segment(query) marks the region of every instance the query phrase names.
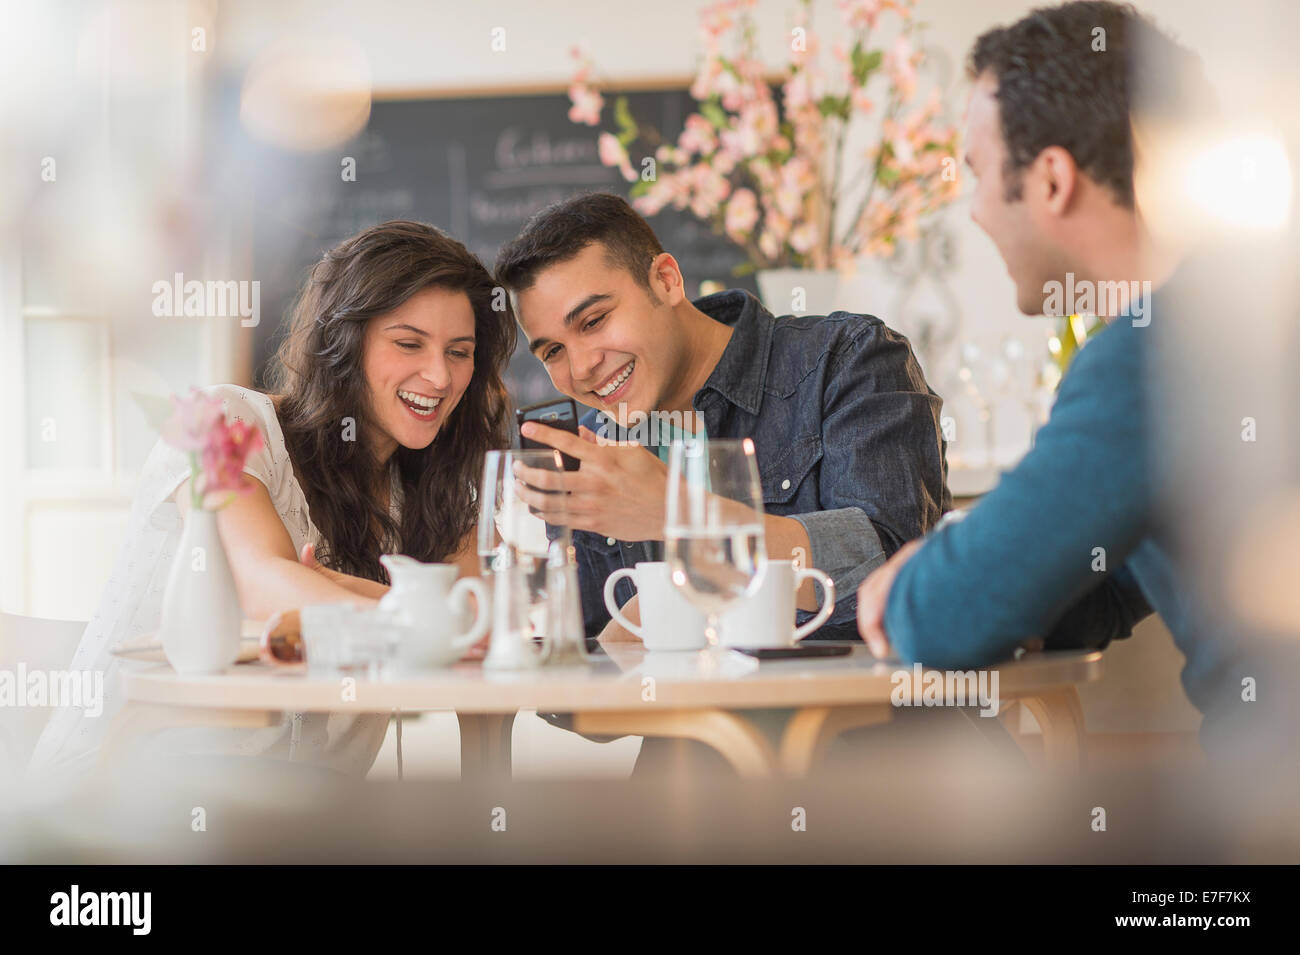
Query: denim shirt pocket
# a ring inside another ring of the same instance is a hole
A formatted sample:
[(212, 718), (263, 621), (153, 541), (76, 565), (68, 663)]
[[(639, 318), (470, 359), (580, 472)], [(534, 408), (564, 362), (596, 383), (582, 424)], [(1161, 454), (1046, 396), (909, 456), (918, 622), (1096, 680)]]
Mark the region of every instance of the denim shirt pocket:
[(807, 433), (788, 443), (775, 455), (760, 463), (760, 479), (763, 491), (764, 505), (789, 505), (794, 501), (805, 481), (822, 459), (823, 449), (821, 435), (816, 433)]

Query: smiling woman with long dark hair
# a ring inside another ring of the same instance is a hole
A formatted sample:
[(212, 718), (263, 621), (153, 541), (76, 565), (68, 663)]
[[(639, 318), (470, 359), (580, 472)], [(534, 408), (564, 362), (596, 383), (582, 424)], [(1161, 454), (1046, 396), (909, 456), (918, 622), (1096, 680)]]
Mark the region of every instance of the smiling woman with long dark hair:
[[(328, 252), (316, 265), (295, 307), (288, 334), (280, 348), (274, 382), (280, 396), (278, 414), (287, 446), (325, 547), (316, 554), (324, 566), (376, 582), (385, 578), (377, 557), (398, 541), (402, 552), (425, 561), (445, 561), (458, 556), (476, 522), (475, 490), (486, 450), (507, 444), (507, 398), (501, 372), (514, 347), (515, 328), (505, 299), (484, 267), (461, 244), (422, 224), (396, 221), (365, 231)], [(408, 314), (423, 309), (440, 312), (448, 326), (441, 338), (432, 337)], [(390, 482), (401, 494), (400, 520), (393, 518), (388, 505)]]
[[(336, 602), (371, 604), (387, 591), (380, 555), (399, 552), (427, 562), (455, 562), (464, 576), (478, 574), (476, 548), (477, 486), (486, 450), (507, 445), (507, 396), (501, 376), (517, 335), (509, 304), (483, 265), (464, 246), (430, 225), (394, 220), (361, 232), (326, 253), (313, 268), (294, 309), (279, 355), (271, 395), (227, 384), (204, 389), (221, 401), (227, 420), (243, 420), (261, 432), (261, 445), (244, 463), (250, 489), (218, 512), (217, 522), (244, 615), (259, 620), (306, 605)], [(142, 639), (159, 628), (163, 594), (189, 504), (190, 462), (185, 452), (159, 441), (144, 467), (121, 552), (107, 588), (73, 658), (73, 668), (104, 672), (102, 717), (93, 720), (79, 707), (55, 712), (32, 754), (33, 767), (69, 769), (89, 763), (123, 701), (114, 645)], [(263, 729), (164, 729), (147, 743), (152, 753), (256, 756), (286, 759), (361, 775), (368, 770), (386, 734), (387, 716), (309, 713), (286, 714), (281, 724)]]

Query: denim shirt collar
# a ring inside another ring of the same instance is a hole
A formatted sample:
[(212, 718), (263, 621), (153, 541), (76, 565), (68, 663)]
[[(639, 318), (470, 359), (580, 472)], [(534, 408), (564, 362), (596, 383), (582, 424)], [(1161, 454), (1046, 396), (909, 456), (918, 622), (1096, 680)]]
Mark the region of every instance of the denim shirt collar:
[(763, 385), (766, 379), (773, 334), (774, 316), (749, 292), (739, 289), (731, 289), (705, 296), (693, 302), (694, 306), (710, 317), (732, 328), (733, 332), (723, 353), (700, 391), (714, 390), (731, 403), (754, 415), (759, 413), (763, 400)]

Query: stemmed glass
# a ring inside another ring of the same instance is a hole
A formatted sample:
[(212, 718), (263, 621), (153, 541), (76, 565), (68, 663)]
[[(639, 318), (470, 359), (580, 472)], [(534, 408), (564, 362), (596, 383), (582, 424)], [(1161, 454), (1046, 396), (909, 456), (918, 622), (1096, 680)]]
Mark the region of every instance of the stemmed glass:
[(1028, 344), (1017, 335), (1008, 335), (1002, 339), (999, 357), (992, 368), (994, 381), (1002, 398), (1013, 400), (1023, 407), (1028, 423), (1027, 448), (1032, 449), (1038, 428), (1045, 420), (1045, 410), (1059, 378), (1057, 367), (1045, 338), (1038, 344), (1031, 338)]
[(721, 614), (738, 601), (753, 594), (761, 584), (767, 565), (761, 488), (752, 439), (689, 439), (674, 441), (670, 448), (664, 536), (666, 556), (673, 582), (691, 602), (708, 616), (706, 635), (711, 646), (718, 645), (718, 621)]
[(984, 449), (985, 465), (991, 468), (995, 467), (993, 406), (988, 394), (988, 364), (978, 344), (972, 340), (963, 343), (960, 350), (961, 362), (957, 375), (967, 396), (974, 406), (984, 429)]

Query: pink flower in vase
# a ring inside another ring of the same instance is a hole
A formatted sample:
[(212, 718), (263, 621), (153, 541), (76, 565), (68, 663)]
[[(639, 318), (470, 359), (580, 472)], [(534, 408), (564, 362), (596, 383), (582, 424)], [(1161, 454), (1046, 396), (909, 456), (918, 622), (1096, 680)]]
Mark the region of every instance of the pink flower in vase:
[[(769, 85), (772, 74), (759, 54), (753, 13), (757, 0), (711, 0), (700, 14), (703, 51), (690, 91), (699, 106), (674, 141), (660, 142), (654, 154), (660, 166), (658, 180), (644, 184), (633, 206), (647, 215), (672, 207), (706, 221), (745, 249), (752, 268), (791, 266), (821, 268), (844, 265), (857, 255), (889, 254), (901, 238), (915, 235), (922, 220), (958, 196), (961, 191), (950, 171), (958, 142), (955, 132), (942, 124), (941, 90), (933, 89), (923, 107), (906, 108), (916, 99), (922, 53), (917, 45), (913, 0), (836, 0), (844, 36), (828, 34), (824, 45), (812, 36), (809, 2), (799, 3), (791, 19), (803, 30), (785, 62), (779, 91)], [(870, 204), (840, 236), (828, 216), (851, 207), (835, 203), (847, 181), (855, 186), (874, 168), (877, 174), (868, 185)], [(892, 117), (869, 150), (856, 150), (847, 129), (856, 121), (884, 112)], [(600, 142), (601, 160), (633, 179), (628, 147), (610, 137)], [(866, 71), (881, 80), (869, 96), (861, 80), (864, 54), (872, 65), (883, 51), (882, 69)], [(897, 16), (884, 37), (867, 36), (884, 27), (885, 13)], [(573, 92), (575, 118), (584, 120), (580, 89)], [(585, 87), (588, 66), (572, 82)], [(816, 53), (827, 47), (829, 70)]]
[(678, 146), (688, 154), (711, 154), (717, 147), (717, 141), (712, 124), (697, 112), (687, 117), (684, 128), (678, 139)]
[(251, 489), (252, 485), (243, 475), (243, 469), (248, 458), (262, 447), (263, 441), (261, 431), (244, 421), (225, 423), (223, 419), (219, 424), (212, 428), (201, 455), (201, 465), (203, 473), (202, 488), (204, 494), (227, 492), (241, 494)]
[(721, 39), (730, 31), (735, 24), (733, 13), (754, 7), (754, 0), (719, 0), (721, 1), (707, 6), (701, 12), (700, 34), (708, 50), (716, 50), (720, 44)]
[(791, 219), (778, 210), (768, 207), (764, 221), (765, 227), (765, 235), (779, 242), (785, 241), (792, 226)]
[(806, 254), (812, 251), (818, 242), (818, 230), (813, 223), (805, 221), (794, 227), (789, 236), (789, 244), (797, 253)]
[(173, 395), (174, 412), (161, 428), (163, 440), (189, 455), (191, 462), (191, 502), (193, 507), (204, 507), (206, 495), (221, 492), (244, 493), (250, 486), (242, 474), (247, 458), (263, 446), (263, 437), (260, 431), (242, 420), (227, 423), (221, 400), (208, 395), (196, 388), (191, 388), (189, 395), (183, 398)]
[(837, 4), (846, 25), (855, 30), (863, 30), (873, 28), (882, 9), (886, 5), (880, 0), (838, 0)]
[(712, 216), (713, 212), (718, 210), (732, 192), (732, 184), (728, 178), (712, 167), (707, 167), (707, 171), (702, 178), (702, 193), (711, 206), (708, 216)]
[(604, 99), (598, 91), (581, 83), (576, 83), (568, 89), (572, 105), (568, 113), (568, 118), (573, 122), (593, 126), (599, 125), (600, 115), (604, 105)]
[(611, 167), (617, 167), (625, 179), (630, 182), (637, 180), (637, 174), (631, 165), (629, 157), (625, 148), (613, 134), (606, 132), (602, 132), (598, 140), (599, 157), (603, 165)]
[(716, 78), (715, 91), (720, 94), (722, 107), (729, 112), (738, 112), (746, 100), (744, 87), (741, 81), (731, 71), (725, 71)]
[(592, 66), (590, 59), (582, 49), (576, 46), (570, 49), (570, 56), (577, 65), (576, 71), (572, 78), (568, 93), (572, 105), (567, 117), (573, 122), (596, 127), (600, 121), (600, 115), (604, 105), (604, 100), (600, 93), (588, 81)]
[(723, 74), (723, 64), (716, 57), (710, 57), (703, 61), (690, 89), (691, 97), (698, 101), (705, 101), (713, 94), (716, 81)]
[(211, 429), (225, 418), (221, 401), (192, 387), (189, 396), (182, 398), (172, 394), (173, 413), (163, 425), (161, 431), (163, 439), (176, 448), (188, 452), (198, 452), (205, 446)]
[(748, 239), (758, 221), (759, 213), (756, 196), (750, 189), (742, 188), (734, 192), (727, 203), (725, 217), (725, 232), (734, 239), (742, 242)]
[(914, 96), (917, 77), (916, 68), (916, 54), (907, 36), (899, 35), (896, 39), (893, 46), (884, 56), (884, 64), (892, 82), (898, 89), (901, 102), (908, 102)]

